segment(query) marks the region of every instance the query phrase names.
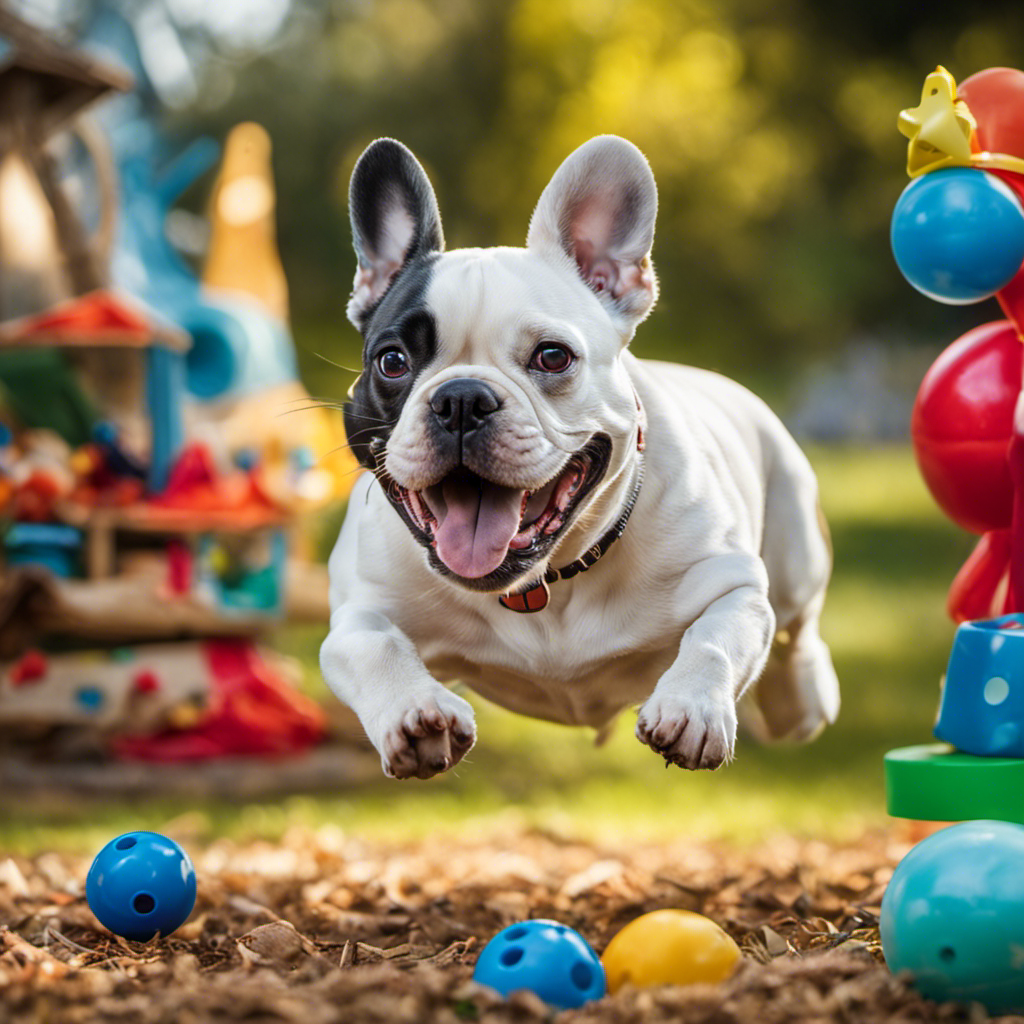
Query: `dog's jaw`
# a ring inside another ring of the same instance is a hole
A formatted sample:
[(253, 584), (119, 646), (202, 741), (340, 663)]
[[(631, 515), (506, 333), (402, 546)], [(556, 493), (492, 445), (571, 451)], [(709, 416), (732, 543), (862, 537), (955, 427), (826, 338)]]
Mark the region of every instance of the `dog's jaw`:
[[(382, 468), (375, 473), (391, 504), (402, 518), (412, 536), (426, 551), (429, 564), (438, 574), (469, 590), (504, 594), (525, 580), (541, 574), (563, 535), (585, 510), (589, 499), (603, 480), (611, 458), (612, 442), (606, 434), (597, 434), (571, 456), (553, 477), (534, 488), (507, 488), (499, 482), (486, 480), (461, 467), (427, 488), (415, 490), (402, 486)], [(508, 492), (500, 500), (517, 503), (518, 521), (501, 551), (493, 555), (494, 567), (476, 575), (464, 575), (457, 570), (472, 559), (459, 553), (459, 542), (446, 551), (444, 542), (445, 492), (452, 493), (455, 487), (474, 487), (485, 491), (494, 487)]]

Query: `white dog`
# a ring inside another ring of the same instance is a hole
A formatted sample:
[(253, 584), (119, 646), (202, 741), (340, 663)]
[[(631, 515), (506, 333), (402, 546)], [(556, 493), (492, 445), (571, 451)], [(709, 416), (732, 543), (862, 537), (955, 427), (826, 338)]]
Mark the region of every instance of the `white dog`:
[(570, 154), (543, 192), (530, 223), (526, 247), (445, 251), (437, 201), (422, 167), (402, 144), (382, 138), (365, 150), (352, 175), (350, 205), (358, 268), (348, 313), (364, 337), (363, 369), (345, 408), (349, 441), (368, 473), (357, 483), (330, 566), (332, 618), (320, 659), (326, 683), (357, 713), (389, 776), (427, 778), (456, 764), (476, 742), (473, 709), (441, 683), (460, 680), (491, 701), (524, 715), (603, 729), (625, 706), (640, 706), (636, 736), (668, 761), (687, 768), (716, 768), (733, 755), (738, 703), (761, 738), (809, 739), (839, 712), (838, 682), (818, 625), (832, 559), (813, 472), (799, 448), (769, 409), (743, 387), (711, 372), (634, 358), (626, 347), (657, 298), (657, 284), (650, 257), (657, 204), (655, 181), (642, 153), (623, 139), (603, 135)]

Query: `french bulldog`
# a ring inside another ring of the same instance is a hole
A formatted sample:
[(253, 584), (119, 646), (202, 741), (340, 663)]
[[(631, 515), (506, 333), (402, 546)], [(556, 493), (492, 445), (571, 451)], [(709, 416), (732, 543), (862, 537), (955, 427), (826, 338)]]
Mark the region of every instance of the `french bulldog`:
[(446, 252), (436, 197), (423, 168), (406, 147), (388, 138), (370, 144), (354, 167), (349, 199), (357, 269), (347, 316), (363, 335), (363, 367), (344, 408), (348, 441), (366, 472), (357, 483), (330, 563), (332, 621), (320, 654), (324, 679), (337, 696), (354, 709), (391, 778), (427, 778), (455, 766), (474, 745), (476, 734), (472, 705), (442, 684), (459, 680), (489, 700), (524, 715), (605, 730), (621, 710), (640, 705), (635, 735), (669, 763), (690, 769), (714, 769), (732, 758), (739, 716), (760, 739), (809, 739), (837, 716), (840, 688), (818, 624), (833, 561), (814, 474), (802, 451), (767, 406), (742, 386), (712, 372), (633, 357), (627, 346), (658, 298), (651, 255), (657, 204), (655, 180), (643, 154), (625, 139), (601, 135), (570, 154), (543, 191), (530, 222), (525, 248), (470, 248)]

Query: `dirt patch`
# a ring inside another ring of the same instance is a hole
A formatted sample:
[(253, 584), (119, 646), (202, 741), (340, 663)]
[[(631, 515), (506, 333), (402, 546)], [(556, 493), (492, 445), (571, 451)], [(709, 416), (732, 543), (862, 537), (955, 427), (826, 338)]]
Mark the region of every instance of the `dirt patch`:
[[(890, 975), (882, 962), (876, 921), (885, 884), (910, 843), (875, 834), (847, 847), (777, 838), (751, 851), (685, 842), (602, 847), (538, 832), (400, 845), (375, 844), (328, 829), (292, 831), (277, 843), (217, 843), (192, 851), (199, 876), (199, 895), (193, 917), (172, 937), (138, 945), (112, 936), (96, 925), (82, 893), (89, 860), (44, 854), (33, 859), (0, 859), (0, 1020), (14, 1024), (105, 1022), (112, 1024), (193, 1024), (238, 1020), (305, 1024), (421, 1022), (598, 1022), (865, 1022), (987, 1019), (982, 1011), (928, 1003)], [(645, 911), (677, 906), (710, 915), (739, 942), (746, 956), (738, 973), (723, 986), (629, 990), (557, 1016), (527, 992), (503, 1001), (471, 982), (472, 966), (483, 944), (502, 927), (527, 917), (553, 917), (580, 930), (599, 952), (622, 926)]]

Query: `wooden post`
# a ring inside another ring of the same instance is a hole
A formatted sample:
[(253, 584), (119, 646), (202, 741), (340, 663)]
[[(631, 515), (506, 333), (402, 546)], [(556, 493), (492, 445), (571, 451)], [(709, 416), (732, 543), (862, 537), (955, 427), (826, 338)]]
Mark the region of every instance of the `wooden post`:
[(110, 524), (94, 515), (86, 529), (86, 568), (87, 578), (91, 580), (107, 579), (113, 575), (115, 567), (114, 531)]
[(27, 83), (26, 88), (10, 90), (9, 97), (12, 107), (10, 113), (14, 123), (18, 147), (35, 174), (53, 213), (58, 244), (63, 255), (73, 294), (83, 294), (101, 287), (103, 282), (84, 228), (59, 183), (56, 164), (39, 132), (38, 103)]

